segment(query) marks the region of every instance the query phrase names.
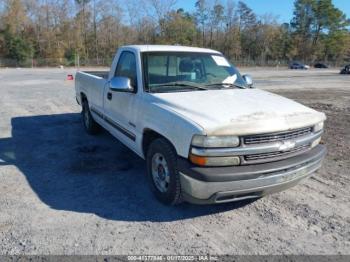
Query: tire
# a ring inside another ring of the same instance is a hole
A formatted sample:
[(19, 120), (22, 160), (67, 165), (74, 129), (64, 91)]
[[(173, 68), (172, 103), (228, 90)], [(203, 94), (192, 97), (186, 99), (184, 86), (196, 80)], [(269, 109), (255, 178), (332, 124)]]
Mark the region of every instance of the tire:
[(81, 112), (83, 124), (87, 133), (90, 135), (94, 135), (98, 134), (101, 128), (100, 126), (93, 118), (90, 111), (88, 101), (86, 100), (84, 100), (82, 106), (82, 114)]
[(151, 190), (159, 201), (167, 205), (176, 205), (182, 203), (181, 189), (180, 178), (179, 173), (177, 169), (177, 154), (174, 148), (166, 139), (162, 138), (158, 138), (152, 142), (148, 149), (146, 158), (147, 166), (147, 175)]

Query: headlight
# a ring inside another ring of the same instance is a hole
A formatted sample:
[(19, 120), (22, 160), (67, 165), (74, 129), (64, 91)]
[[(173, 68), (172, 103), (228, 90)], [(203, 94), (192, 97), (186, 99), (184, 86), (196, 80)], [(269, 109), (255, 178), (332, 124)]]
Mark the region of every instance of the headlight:
[(219, 148), (236, 147), (240, 145), (239, 137), (235, 136), (212, 136), (194, 135), (192, 141), (192, 145), (194, 146), (206, 148)]
[(228, 157), (211, 157), (197, 156), (192, 154), (191, 153), (189, 158), (191, 162), (197, 165), (202, 166), (209, 166), (214, 167), (214, 166), (218, 167), (229, 166), (235, 166), (240, 165), (240, 158), (236, 156)]
[(324, 122), (320, 122), (314, 126), (313, 130), (314, 132), (318, 132), (322, 130), (324, 126)]

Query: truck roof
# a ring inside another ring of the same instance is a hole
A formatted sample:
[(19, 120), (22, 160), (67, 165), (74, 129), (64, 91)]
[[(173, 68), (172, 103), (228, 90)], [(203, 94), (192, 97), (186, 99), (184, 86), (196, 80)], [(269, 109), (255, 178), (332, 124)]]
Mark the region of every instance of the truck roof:
[(221, 53), (215, 50), (203, 48), (193, 47), (184, 46), (172, 45), (126, 45), (128, 46), (123, 46), (120, 48), (126, 48), (133, 49), (139, 52), (157, 52), (162, 51), (181, 52), (193, 52), (208, 53), (212, 53), (221, 54)]

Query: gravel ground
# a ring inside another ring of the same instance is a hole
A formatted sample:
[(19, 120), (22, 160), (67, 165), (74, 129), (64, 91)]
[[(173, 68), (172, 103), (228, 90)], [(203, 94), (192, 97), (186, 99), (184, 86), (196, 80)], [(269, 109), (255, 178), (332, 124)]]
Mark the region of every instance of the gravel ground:
[(323, 70), (297, 71), (277, 69), (244, 68), (243, 72), (250, 72), (256, 81), (257, 86), (291, 98), (326, 113), (328, 117), (323, 141), (328, 147), (329, 152), (323, 166), (313, 177), (286, 191), (252, 202), (243, 202), (212, 206), (198, 206), (186, 204), (175, 207), (166, 207), (157, 202), (148, 189), (145, 176), (145, 163), (117, 141), (106, 132), (96, 137), (90, 137), (84, 133), (80, 120), (80, 109), (74, 99), (74, 82), (65, 80), (66, 74), (73, 70), (49, 69), (0, 69), (0, 254), (216, 254), (350, 254), (350, 76), (339, 76), (336, 70)]

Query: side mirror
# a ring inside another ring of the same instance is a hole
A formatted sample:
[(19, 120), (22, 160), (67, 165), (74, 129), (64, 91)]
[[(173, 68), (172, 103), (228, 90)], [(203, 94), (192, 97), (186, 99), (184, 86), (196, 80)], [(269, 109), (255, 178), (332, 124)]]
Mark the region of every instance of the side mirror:
[(133, 92), (134, 90), (133, 85), (132, 87), (130, 78), (125, 77), (121, 77), (117, 76), (119, 77), (113, 77), (109, 83), (109, 87), (111, 91), (126, 92)]
[(249, 75), (243, 75), (243, 79), (244, 79), (249, 88), (252, 88), (254, 83), (252, 77)]

